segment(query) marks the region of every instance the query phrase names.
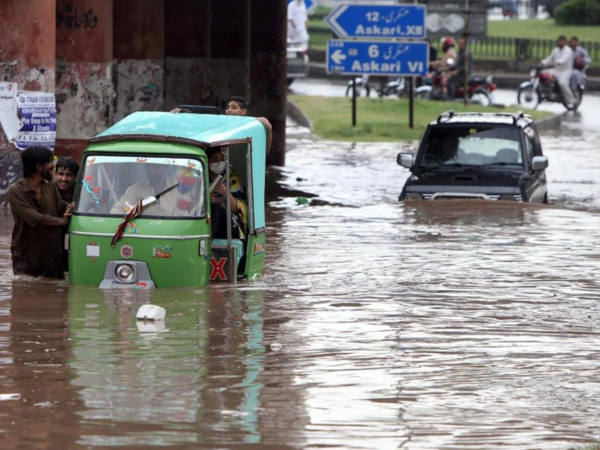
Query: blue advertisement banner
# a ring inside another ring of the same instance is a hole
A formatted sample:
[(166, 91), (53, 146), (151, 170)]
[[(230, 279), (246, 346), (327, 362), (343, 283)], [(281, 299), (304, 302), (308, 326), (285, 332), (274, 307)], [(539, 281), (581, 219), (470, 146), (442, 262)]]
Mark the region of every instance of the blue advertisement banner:
[(38, 145), (47, 147), (54, 151), (56, 136), (57, 114), (54, 94), (42, 92), (19, 92), (17, 100), (19, 115), (23, 124), (17, 136), (16, 147), (21, 150)]

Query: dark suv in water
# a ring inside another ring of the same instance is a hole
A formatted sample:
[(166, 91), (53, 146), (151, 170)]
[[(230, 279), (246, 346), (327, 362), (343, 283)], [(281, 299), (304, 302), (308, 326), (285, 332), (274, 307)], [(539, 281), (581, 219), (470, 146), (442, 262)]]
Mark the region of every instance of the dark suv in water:
[(549, 161), (543, 154), (537, 130), (531, 116), (520, 113), (513, 114), (499, 113), (469, 113), (455, 114), (451, 111), (442, 114), (436, 121), (429, 124), (422, 138), (416, 157), (410, 153), (399, 153), (397, 163), (411, 170), (412, 175), (407, 179), (399, 200), (474, 199), (501, 200), (547, 203), (547, 187), (545, 171)]

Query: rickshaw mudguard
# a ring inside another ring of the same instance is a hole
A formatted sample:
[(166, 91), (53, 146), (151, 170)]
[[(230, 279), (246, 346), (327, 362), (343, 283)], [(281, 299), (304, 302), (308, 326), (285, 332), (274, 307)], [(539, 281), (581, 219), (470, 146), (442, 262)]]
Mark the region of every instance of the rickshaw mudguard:
[[(210, 226), (205, 219), (182, 219), (174, 220), (145, 218), (141, 217), (132, 221), (119, 241), (112, 248), (111, 240), (122, 219), (113, 217), (92, 217), (76, 215), (71, 219), (69, 234), (69, 251), (70, 284), (99, 287), (106, 275), (110, 262), (127, 263), (145, 263), (152, 281), (157, 288), (188, 287), (202, 287), (208, 284), (210, 265)], [(144, 278), (131, 283), (111, 287), (145, 289), (152, 287)]]

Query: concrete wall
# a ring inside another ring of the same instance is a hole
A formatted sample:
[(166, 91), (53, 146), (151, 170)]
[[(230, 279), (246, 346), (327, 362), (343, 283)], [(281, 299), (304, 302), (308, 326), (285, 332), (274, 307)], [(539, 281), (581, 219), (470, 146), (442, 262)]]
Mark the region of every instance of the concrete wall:
[(195, 104), (208, 105), (213, 103), (213, 93), (211, 83), (212, 74), (210, 62), (211, 34), (211, 0), (180, 0), (166, 3), (165, 21), (165, 106), (168, 111), (179, 105), (188, 104)]
[[(164, 111), (180, 104), (214, 105), (224, 109), (227, 98), (236, 94), (250, 99), (252, 115), (268, 117), (274, 127), (274, 143), (268, 162), (283, 165), (285, 158), (286, 52), (286, 0), (0, 0), (0, 77), (2, 81), (18, 82), (20, 90), (55, 92), (58, 112), (56, 154), (79, 158), (89, 139), (134, 111)], [(20, 174), (20, 155), (0, 131), (0, 205), (5, 202), (7, 189)]]
[(283, 166), (285, 162), (285, 131), (287, 88), (286, 77), (280, 74), (287, 74), (287, 35), (279, 30), (286, 30), (287, 24), (287, 4), (283, 2), (274, 2), (270, 0), (253, 0), (251, 6), (251, 15), (253, 19), (250, 35), (250, 111), (253, 116), (266, 116), (273, 126), (273, 142), (267, 161), (270, 164)]
[[(0, 5), (0, 69), (0, 81), (17, 82), (20, 90), (29, 90), (53, 92), (55, 87), (55, 77), (56, 5), (55, 0), (1, 0)], [(6, 205), (8, 187), (22, 175), (19, 152), (7, 141), (4, 133), (0, 131), (0, 206)]]
[(116, 73), (114, 80), (116, 95), (116, 103), (114, 120), (118, 121), (135, 111), (164, 111), (164, 34), (165, 0), (119, 0), (114, 2), (113, 17), (114, 43), (114, 55), (116, 67)]
[(112, 0), (57, 0), (56, 47), (56, 71), (57, 139), (56, 154), (67, 155), (79, 159), (87, 144), (87, 139), (101, 132), (113, 123), (114, 101), (115, 93), (113, 83), (113, 13)]

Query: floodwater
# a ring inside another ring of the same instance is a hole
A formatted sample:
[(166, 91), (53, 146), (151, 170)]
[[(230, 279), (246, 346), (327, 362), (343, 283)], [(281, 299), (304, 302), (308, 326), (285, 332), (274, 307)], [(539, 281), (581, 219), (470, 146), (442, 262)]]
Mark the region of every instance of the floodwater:
[[(270, 172), (271, 181), (280, 179), (283, 187), (272, 191), (268, 215), (267, 275), (259, 281), (194, 290), (157, 290), (153, 292), (111, 292), (13, 276), (10, 267), (10, 217), (3, 211), (0, 216), (0, 325), (0, 449), (166, 448), (339, 449), (565, 449), (600, 440), (600, 271), (600, 193), (595, 143), (600, 137), (597, 132), (575, 137), (569, 132), (543, 137), (544, 150), (549, 157), (550, 206), (476, 202), (400, 203), (396, 201), (408, 172), (395, 164), (395, 153), (412, 145), (331, 143), (316, 140), (292, 127), (286, 168)], [(167, 309), (164, 330), (135, 322), (135, 311), (148, 300)], [(299, 195), (310, 196), (310, 206), (296, 203)]]

